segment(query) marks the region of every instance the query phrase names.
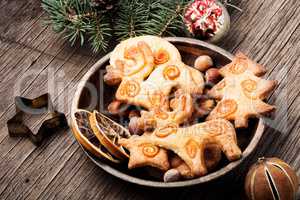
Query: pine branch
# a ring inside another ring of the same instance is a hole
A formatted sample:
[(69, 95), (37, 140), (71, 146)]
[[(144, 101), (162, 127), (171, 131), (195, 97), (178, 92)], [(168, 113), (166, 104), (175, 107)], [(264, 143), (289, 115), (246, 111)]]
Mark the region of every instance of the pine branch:
[(106, 50), (112, 37), (112, 26), (117, 40), (122, 40), (131, 37), (143, 35), (151, 35), (166, 36), (183, 35), (185, 27), (183, 20), (183, 13), (190, 0), (119, 0), (117, 4), (114, 4), (115, 0), (42, 0), (42, 6), (49, 15), (49, 19), (47, 22), (52, 25), (54, 31), (65, 33), (65, 37), (70, 41), (72, 45), (78, 40), (82, 46), (87, 40), (91, 45), (93, 51)]
[(98, 52), (99, 50), (104, 51), (106, 51), (107, 47), (112, 35), (112, 29), (110, 28), (110, 24), (108, 19), (105, 16), (99, 17), (96, 15), (95, 15), (88, 28), (89, 40), (91, 44), (92, 48), (92, 49), (94, 52)]
[(59, 33), (64, 31), (65, 35), (65, 38), (69, 40), (72, 46), (78, 40), (82, 46), (88, 37), (90, 42), (93, 50), (95, 51), (102, 50), (106, 49), (111, 36), (110, 24), (104, 14), (106, 12), (102, 9), (93, 7), (90, 0), (42, 0), (42, 6), (45, 11), (49, 14), (49, 19), (47, 20), (47, 24), (51, 24), (54, 31)]
[(135, 0), (120, 0), (118, 6), (119, 9), (117, 18), (115, 22), (115, 28), (114, 26), (115, 33), (119, 40), (122, 40), (131, 37), (140, 36), (138, 35), (148, 34), (144, 27), (147, 27), (149, 23), (149, 11), (151, 3), (155, 1), (151, 0), (147, 0), (143, 1)]
[(241, 12), (243, 12), (243, 10), (237, 6), (231, 3), (231, 0), (221, 0), (221, 3), (223, 3), (225, 7), (231, 7)]
[(149, 29), (151, 34), (161, 36), (169, 36), (182, 35), (184, 31), (185, 27), (183, 18), (183, 14), (185, 10), (186, 7), (190, 1), (190, 0), (168, 0), (161, 3), (159, 3), (153, 11), (151, 15), (151, 21)]

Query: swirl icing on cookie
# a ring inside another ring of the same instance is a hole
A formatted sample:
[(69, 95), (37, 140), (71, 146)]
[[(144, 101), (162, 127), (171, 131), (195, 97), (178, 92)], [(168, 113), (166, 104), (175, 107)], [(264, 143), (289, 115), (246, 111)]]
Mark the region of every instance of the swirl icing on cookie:
[(159, 152), (159, 148), (156, 146), (152, 144), (148, 143), (143, 143), (145, 144), (141, 144), (141, 145), (143, 149), (142, 151), (144, 155), (148, 157), (152, 157), (156, 156)]
[(155, 135), (158, 137), (159, 137), (163, 138), (168, 136), (168, 135), (176, 133), (178, 128), (178, 125), (174, 123), (170, 123), (162, 127), (156, 129), (155, 131)]
[[(197, 124), (192, 126), (183, 128), (177, 128), (176, 131), (171, 134), (166, 134), (166, 136), (162, 137), (155, 132), (142, 135), (143, 136), (134, 136), (128, 139), (121, 139), (120, 144), (129, 149), (131, 155), (129, 162), (133, 163), (137, 166), (142, 163), (136, 162), (143, 153), (138, 151), (132, 147), (145, 142), (150, 143), (161, 148), (170, 150), (177, 154), (186, 164), (190, 170), (190, 175), (193, 177), (202, 176), (207, 173), (207, 168), (205, 163), (204, 152), (209, 145), (216, 144), (224, 153), (230, 161), (238, 159), (241, 155), (241, 151), (237, 145), (235, 129), (233, 127), (231, 123), (223, 119), (217, 119), (206, 122)], [(219, 127), (217, 128), (210, 128), (208, 132), (206, 127)], [(215, 130), (218, 130), (217, 134)]]
[[(231, 63), (223, 67), (219, 70), (224, 79), (211, 89), (208, 94), (212, 97), (220, 100), (215, 108), (211, 112), (207, 118), (207, 120), (222, 118), (235, 121), (235, 128), (246, 127), (248, 126), (248, 118), (258, 116), (273, 111), (276, 107), (265, 103), (263, 101), (267, 96), (276, 86), (277, 82), (275, 81), (263, 79), (259, 77), (264, 74), (265, 70), (262, 66), (252, 61), (243, 54), (238, 53)], [(226, 82), (226, 85), (222, 85)]]
[(171, 65), (170, 66), (166, 66), (164, 70), (163, 71), (163, 75), (166, 80), (174, 80), (180, 76), (180, 71), (177, 66)]
[(154, 53), (154, 63), (157, 65), (163, 64), (169, 61), (170, 57), (169, 53), (164, 49), (160, 49), (155, 52)]

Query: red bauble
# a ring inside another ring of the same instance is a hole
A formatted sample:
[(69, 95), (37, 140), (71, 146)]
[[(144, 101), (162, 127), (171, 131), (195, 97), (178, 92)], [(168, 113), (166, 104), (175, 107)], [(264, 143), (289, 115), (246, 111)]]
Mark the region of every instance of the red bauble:
[(221, 39), (229, 30), (230, 19), (226, 8), (220, 3), (215, 0), (196, 0), (188, 6), (184, 15), (184, 20), (187, 27), (190, 33), (195, 37), (204, 40), (208, 40), (214, 42)]

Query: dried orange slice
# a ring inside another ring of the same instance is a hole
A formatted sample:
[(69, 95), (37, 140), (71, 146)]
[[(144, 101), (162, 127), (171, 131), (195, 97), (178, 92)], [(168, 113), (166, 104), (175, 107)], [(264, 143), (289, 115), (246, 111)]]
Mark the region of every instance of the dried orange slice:
[(79, 109), (79, 110), (72, 115), (72, 122), (71, 127), (73, 134), (79, 143), (90, 152), (96, 156), (100, 158), (106, 159), (110, 161), (115, 163), (119, 163), (120, 161), (112, 156), (107, 150), (104, 146), (103, 147), (97, 138), (94, 134), (92, 130), (89, 121), (89, 117), (93, 114), (89, 112), (88, 111)]
[(114, 156), (121, 160), (127, 159), (129, 156), (123, 148), (122, 146), (118, 144), (118, 140), (121, 138), (128, 138), (130, 135), (129, 131), (120, 125), (104, 115), (99, 112), (95, 110), (91, 115), (89, 118), (89, 121), (91, 125), (91, 127), (94, 133), (99, 140), (102, 145)]

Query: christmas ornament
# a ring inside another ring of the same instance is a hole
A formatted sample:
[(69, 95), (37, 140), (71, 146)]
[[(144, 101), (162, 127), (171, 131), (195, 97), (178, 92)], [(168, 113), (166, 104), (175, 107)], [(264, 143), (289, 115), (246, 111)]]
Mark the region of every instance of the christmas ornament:
[(245, 190), (249, 200), (280, 200), (278, 199), (287, 200), (295, 200), (299, 182), (298, 183), (298, 178), (295, 172), (288, 164), (281, 160), (277, 158), (259, 158), (258, 162), (251, 167), (246, 177), (245, 184)]
[(194, 37), (214, 43), (215, 43), (221, 40), (221, 38), (225, 36), (229, 30), (230, 26), (230, 18), (227, 9), (219, 2), (215, 0), (196, 0), (190, 4), (187, 8), (184, 15), (184, 21), (189, 31)]

